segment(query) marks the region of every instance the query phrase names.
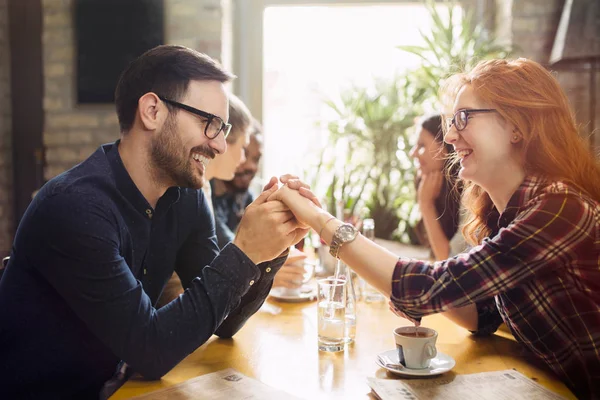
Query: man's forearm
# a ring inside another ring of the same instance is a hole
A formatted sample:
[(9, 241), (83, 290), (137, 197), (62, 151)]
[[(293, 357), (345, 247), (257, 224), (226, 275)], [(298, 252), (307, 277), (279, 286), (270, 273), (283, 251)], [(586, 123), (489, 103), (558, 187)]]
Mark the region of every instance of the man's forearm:
[(260, 309), (266, 298), (273, 284), (273, 280), (275, 275), (286, 261), (288, 252), (285, 253), (272, 261), (259, 264), (258, 267), (261, 272), (261, 277), (242, 298), (239, 306), (234, 309), (227, 317), (215, 332), (215, 334), (222, 338), (230, 338), (241, 329), (249, 318)]

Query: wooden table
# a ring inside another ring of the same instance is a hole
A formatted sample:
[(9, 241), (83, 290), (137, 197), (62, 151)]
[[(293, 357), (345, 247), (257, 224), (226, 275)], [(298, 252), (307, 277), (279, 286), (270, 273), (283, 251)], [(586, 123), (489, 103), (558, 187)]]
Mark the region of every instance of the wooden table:
[[(389, 311), (386, 303), (372, 304), (358, 303), (357, 330), (356, 342), (343, 352), (327, 353), (317, 351), (316, 302), (297, 304), (281, 303), (269, 299), (261, 310), (249, 320), (245, 327), (232, 339), (227, 340), (214, 337), (184, 360), (160, 381), (129, 380), (111, 399), (124, 399), (173, 385), (204, 374), (231, 367), (266, 384), (305, 399), (373, 399), (366, 381), (367, 376), (394, 379), (398, 378), (375, 365), (376, 354), (395, 347), (392, 331), (398, 326), (409, 325), (408, 321), (397, 317)], [(456, 366), (449, 374), (464, 374), (509, 369), (513, 368), (550, 389), (570, 399), (575, 399), (568, 389), (542, 366), (527, 358), (522, 348), (509, 333), (500, 331), (491, 337), (477, 339), (439, 314), (423, 318), (423, 325), (437, 330), (439, 334), (437, 345), (438, 350), (452, 356), (456, 361)]]

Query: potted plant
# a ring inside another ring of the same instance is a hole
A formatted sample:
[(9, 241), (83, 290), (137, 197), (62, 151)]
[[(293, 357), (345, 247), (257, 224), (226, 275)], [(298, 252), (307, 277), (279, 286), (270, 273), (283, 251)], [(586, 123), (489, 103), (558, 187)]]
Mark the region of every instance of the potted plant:
[[(372, 87), (352, 87), (341, 92), (337, 99), (329, 99), (326, 103), (333, 112), (334, 118), (328, 122), (329, 144), (322, 153), (313, 184), (317, 186), (327, 181), (326, 196), (327, 206), (330, 212), (339, 214), (339, 208), (344, 209), (352, 215), (357, 215), (366, 207), (371, 218), (375, 219), (375, 232), (377, 237), (390, 238), (400, 222), (407, 219), (414, 204), (414, 168), (408, 157), (410, 135), (406, 130), (414, 124), (414, 119), (421, 111), (414, 105), (419, 96), (411, 87), (408, 76), (403, 75), (387, 80), (382, 79), (374, 81)], [(404, 207), (406, 213), (398, 212)]]
[(411, 72), (412, 82), (416, 87), (416, 89), (424, 92), (425, 102), (439, 110), (438, 96), (440, 87), (445, 78), (455, 73), (470, 69), (483, 59), (504, 58), (511, 54), (511, 47), (499, 43), (492, 33), (486, 30), (482, 24), (476, 22), (472, 11), (465, 12), (456, 19), (457, 6), (456, 1), (447, 1), (443, 3), (444, 7), (440, 7), (440, 3), (433, 0), (425, 0), (424, 4), (430, 15), (432, 22), (432, 28), (426, 32), (421, 31), (421, 36), (425, 44), (421, 46), (397, 46), (401, 50), (416, 55), (420, 60), (420, 66)]

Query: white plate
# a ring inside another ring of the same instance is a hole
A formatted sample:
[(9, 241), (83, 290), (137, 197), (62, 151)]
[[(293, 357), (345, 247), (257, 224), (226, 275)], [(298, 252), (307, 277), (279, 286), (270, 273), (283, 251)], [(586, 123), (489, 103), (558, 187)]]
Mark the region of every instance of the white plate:
[[(409, 376), (432, 376), (441, 374), (451, 370), (455, 365), (455, 360), (450, 356), (438, 351), (437, 355), (431, 360), (429, 368), (423, 369), (414, 369), (404, 368), (401, 370), (393, 368), (388, 368), (379, 362), (378, 357), (376, 360), (377, 365), (395, 374)], [(392, 349), (379, 354), (384, 355), (391, 359), (394, 363), (398, 363), (398, 358), (397, 349)]]
[(276, 287), (271, 289), (270, 296), (279, 301), (286, 302), (305, 302), (315, 300), (317, 295), (316, 291), (313, 287), (304, 286), (301, 291), (298, 295), (289, 295), (286, 288), (280, 287)]

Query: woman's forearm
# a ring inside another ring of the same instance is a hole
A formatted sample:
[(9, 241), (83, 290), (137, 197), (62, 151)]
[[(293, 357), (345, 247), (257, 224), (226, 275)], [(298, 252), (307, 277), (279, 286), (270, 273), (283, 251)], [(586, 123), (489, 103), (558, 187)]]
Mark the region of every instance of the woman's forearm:
[(451, 320), (458, 325), (468, 330), (472, 331), (476, 331), (478, 328), (478, 315), (477, 308), (475, 304), (469, 304), (469, 305), (462, 307), (451, 309), (442, 313), (445, 317)]
[[(359, 234), (355, 240), (342, 246), (338, 254), (341, 260), (347, 264), (366, 281), (389, 298), (392, 290), (392, 276), (398, 260), (398, 256)], [(477, 310), (473, 303), (464, 307), (448, 310), (442, 314), (460, 326), (472, 331), (477, 330), (478, 319)], [(334, 232), (343, 223), (333, 217), (328, 213), (323, 211), (319, 213), (310, 223), (313, 229), (321, 233), (321, 238), (330, 245)]]
[[(434, 205), (429, 206), (420, 204), (421, 212), (429, 243), (432, 249), (436, 261), (445, 260), (450, 256), (450, 243), (445, 234), (439, 221), (436, 209)], [(468, 330), (473, 331), (477, 330), (478, 322), (478, 316), (475, 303), (467, 306), (453, 309), (440, 313), (458, 325)]]
[(449, 241), (444, 232), (438, 218), (437, 212), (434, 205), (428, 206), (424, 206), (420, 205), (423, 220), (429, 243), (434, 254), (435, 260), (445, 260), (449, 257), (450, 249)]
[[(338, 255), (341, 260), (347, 264), (358, 274), (370, 284), (388, 297), (390, 297), (392, 288), (392, 278), (395, 267), (398, 260), (398, 256), (359, 234), (354, 241), (344, 244), (340, 249)], [(322, 227), (321, 237), (326, 243), (330, 244), (335, 230), (343, 223), (336, 219), (332, 219), (328, 213), (322, 213), (311, 225), (318, 233)]]

